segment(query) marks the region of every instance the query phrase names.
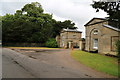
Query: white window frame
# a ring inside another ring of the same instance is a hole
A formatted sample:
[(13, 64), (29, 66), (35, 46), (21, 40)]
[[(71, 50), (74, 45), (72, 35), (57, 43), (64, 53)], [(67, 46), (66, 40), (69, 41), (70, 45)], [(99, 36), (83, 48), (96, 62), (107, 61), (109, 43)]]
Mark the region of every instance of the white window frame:
[(65, 43), (64, 45), (64, 40), (62, 40), (62, 45), (64, 48)]
[(65, 37), (63, 34), (62, 36), (63, 40)]
[(98, 49), (98, 39), (93, 39), (93, 47), (94, 49)]

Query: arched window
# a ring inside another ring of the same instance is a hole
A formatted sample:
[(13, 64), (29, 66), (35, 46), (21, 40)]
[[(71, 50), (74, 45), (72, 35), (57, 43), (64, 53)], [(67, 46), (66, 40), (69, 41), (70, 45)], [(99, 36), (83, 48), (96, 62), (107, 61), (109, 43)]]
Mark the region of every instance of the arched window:
[(97, 35), (98, 34), (98, 30), (96, 29), (95, 29), (93, 34)]

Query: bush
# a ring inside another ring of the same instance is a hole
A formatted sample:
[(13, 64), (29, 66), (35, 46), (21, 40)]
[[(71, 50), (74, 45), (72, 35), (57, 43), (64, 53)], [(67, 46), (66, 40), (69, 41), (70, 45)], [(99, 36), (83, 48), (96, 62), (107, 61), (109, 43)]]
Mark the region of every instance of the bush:
[(58, 46), (56, 40), (53, 38), (49, 38), (51, 39), (47, 39), (49, 40), (45, 43), (46, 47), (55, 48), (59, 47)]
[(120, 41), (119, 39), (116, 43), (116, 48), (118, 55), (117, 53), (119, 61), (120, 61)]

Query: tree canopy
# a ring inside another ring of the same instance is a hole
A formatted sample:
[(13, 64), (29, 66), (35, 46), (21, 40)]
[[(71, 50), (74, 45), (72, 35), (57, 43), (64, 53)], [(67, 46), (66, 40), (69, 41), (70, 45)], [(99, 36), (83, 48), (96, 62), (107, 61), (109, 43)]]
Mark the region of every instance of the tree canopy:
[(2, 17), (2, 29), (3, 43), (16, 42), (25, 42), (40, 43), (44, 43), (50, 38), (55, 38), (57, 34), (58, 36), (60, 32), (63, 28), (77, 29), (76, 28), (78, 27), (75, 27), (75, 23), (74, 23), (70, 20), (66, 20), (62, 22), (61, 21), (57, 21), (54, 19), (53, 19), (51, 14), (44, 13), (44, 11), (40, 3), (36, 2), (31, 2), (33, 3), (27, 4), (20, 10), (17, 10), (14, 15), (10, 14), (6, 14), (6, 15)]
[(109, 19), (113, 20), (114, 18), (114, 20), (117, 19), (117, 20), (120, 19), (120, 1), (118, 2), (111, 2), (97, 1), (93, 1), (92, 7), (96, 9), (96, 12), (100, 11), (98, 10), (100, 9), (104, 11), (109, 15)]
[(0, 42), (2, 39), (2, 16), (0, 16)]
[(93, 1), (92, 7), (96, 9), (96, 12), (99, 12), (100, 9), (104, 11), (109, 15), (108, 19), (111, 21), (116, 21), (117, 23), (116, 22), (116, 27), (120, 29), (120, 1), (112, 2), (96, 1)]

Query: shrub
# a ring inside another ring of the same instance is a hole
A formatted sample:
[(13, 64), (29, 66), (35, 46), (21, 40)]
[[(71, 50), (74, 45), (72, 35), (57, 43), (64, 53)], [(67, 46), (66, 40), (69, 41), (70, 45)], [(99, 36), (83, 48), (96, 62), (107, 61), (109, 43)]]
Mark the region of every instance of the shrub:
[(51, 39), (47, 39), (49, 40), (45, 43), (46, 47), (55, 48), (59, 47), (58, 46), (56, 40), (53, 38), (49, 38)]
[(118, 55), (118, 59), (120, 62), (120, 41), (119, 39), (116, 43), (116, 49), (118, 54), (116, 55)]

